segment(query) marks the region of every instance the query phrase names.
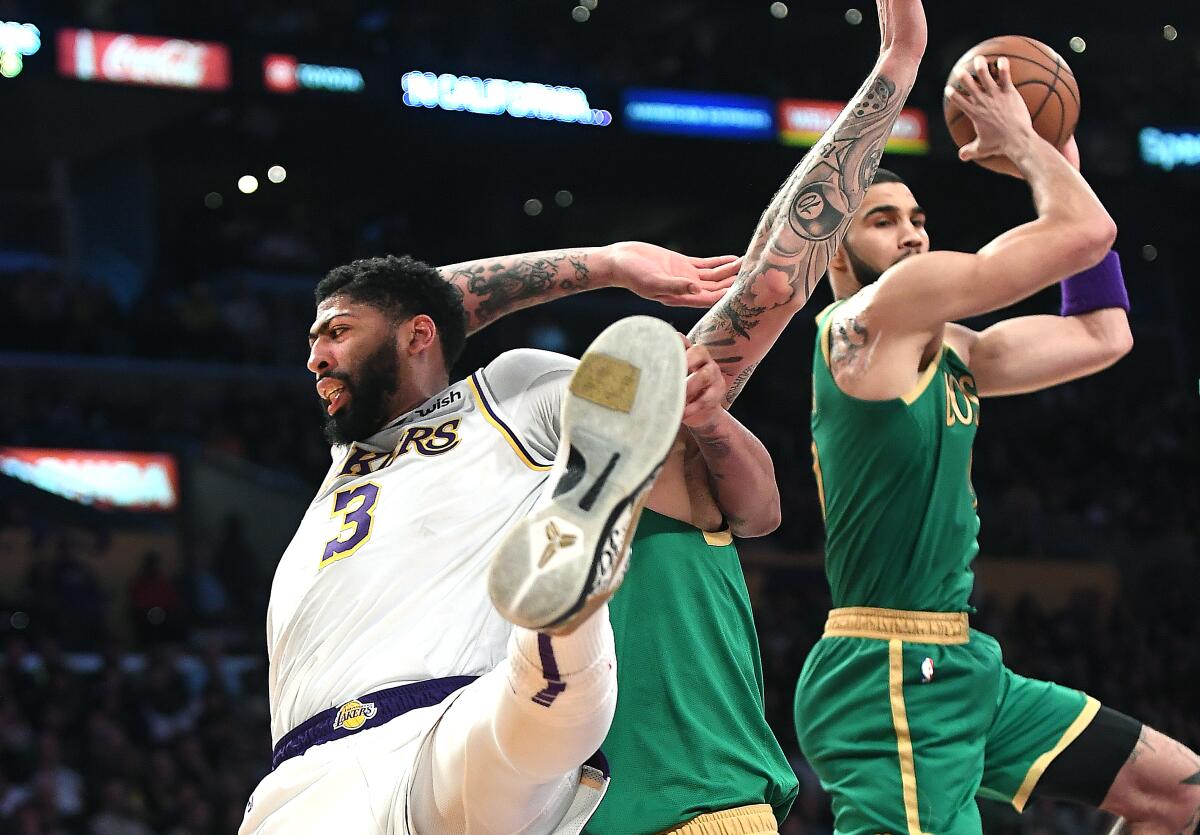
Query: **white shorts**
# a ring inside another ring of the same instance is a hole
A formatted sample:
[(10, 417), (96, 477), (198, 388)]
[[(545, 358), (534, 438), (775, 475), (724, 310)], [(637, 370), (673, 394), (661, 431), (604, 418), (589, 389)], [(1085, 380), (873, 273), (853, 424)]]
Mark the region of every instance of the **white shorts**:
[[(457, 719), (487, 708), (500, 688), (509, 687), (501, 669), (496, 669), (475, 680), (437, 705), (411, 710), (381, 725), (344, 738), (310, 747), (304, 754), (288, 759), (261, 781), (250, 797), (238, 835), (293, 835), (297, 833), (336, 833), (347, 835), (445, 835), (449, 833), (414, 833), (410, 824), (407, 804), (411, 792), (427, 798), (433, 790), (427, 769), (416, 769), (418, 758), (435, 728), (441, 741), (447, 733), (465, 743), (472, 724)], [(602, 797), (607, 779), (586, 765), (576, 775), (561, 782), (561, 803), (552, 804), (565, 810), (555, 826), (542, 830), (567, 835), (580, 832)], [(439, 722), (453, 704), (461, 698), (465, 710), (450, 712), (445, 721)], [(422, 785), (412, 786), (415, 772), (422, 771)]]

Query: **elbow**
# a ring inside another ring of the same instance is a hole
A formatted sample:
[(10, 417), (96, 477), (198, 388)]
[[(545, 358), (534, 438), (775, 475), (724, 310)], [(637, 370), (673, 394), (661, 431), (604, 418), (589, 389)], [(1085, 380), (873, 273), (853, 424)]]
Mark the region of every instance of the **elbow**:
[(1123, 317), (1123, 325), (1118, 328), (1114, 328), (1112, 333), (1108, 335), (1105, 341), (1106, 354), (1110, 365), (1116, 362), (1131, 352), (1134, 344), (1133, 336), (1128, 324), (1127, 317)]
[(1096, 239), (1095, 244), (1100, 251), (1100, 255), (1097, 261), (1104, 258), (1113, 247), (1116, 241), (1118, 233), (1118, 228), (1112, 217), (1105, 211), (1103, 219), (1096, 231)]
[(1080, 265), (1078, 272), (1099, 264), (1113, 247), (1117, 236), (1117, 226), (1109, 214), (1101, 211), (1097, 217), (1077, 227), (1073, 232), (1074, 251), (1076, 252)]
[(738, 538), (754, 538), (769, 535), (779, 528), (782, 520), (778, 493), (771, 501), (765, 503), (763, 507), (745, 518), (729, 519), (729, 525), (731, 533)]
[(1099, 368), (1107, 368), (1132, 351), (1134, 341), (1126, 312), (1120, 308), (1105, 308), (1085, 315), (1087, 319), (1093, 347), (1092, 353)]

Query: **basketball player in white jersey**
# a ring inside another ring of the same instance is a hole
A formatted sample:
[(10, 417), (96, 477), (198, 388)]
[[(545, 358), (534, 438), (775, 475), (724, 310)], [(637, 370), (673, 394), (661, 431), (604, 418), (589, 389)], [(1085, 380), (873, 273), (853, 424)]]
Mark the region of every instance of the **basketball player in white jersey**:
[(686, 414), (717, 407), (725, 392), (716, 364), (687, 360), (680, 339), (667, 324), (643, 316), (621, 321), (602, 334), (580, 361), (532, 349), (508, 352), (464, 380), (449, 384), (448, 371), (461, 350), (466, 329), (517, 307), (609, 279), (671, 303), (712, 302), (737, 269), (735, 259), (692, 260), (643, 244), (622, 249), (536, 254), (435, 270), (409, 258), (369, 259), (336, 269), (319, 284), (309, 363), (327, 413), (326, 434), (333, 447), (334, 463), (277, 568), (268, 615), (273, 767), (249, 801), (241, 832), (511, 833), (578, 832), (604, 790), (603, 765), (584, 765), (606, 735), (616, 696), (612, 636), (604, 603), (618, 586), (639, 508)]

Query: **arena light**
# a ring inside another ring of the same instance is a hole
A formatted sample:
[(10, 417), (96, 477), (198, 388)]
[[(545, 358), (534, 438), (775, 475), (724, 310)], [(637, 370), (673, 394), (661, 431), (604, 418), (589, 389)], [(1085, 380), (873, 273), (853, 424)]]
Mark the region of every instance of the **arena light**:
[(601, 126), (608, 126), (612, 120), (610, 111), (592, 108), (584, 91), (580, 88), (498, 79), (414, 71), (402, 75), (403, 102), (410, 107), (438, 108), (450, 111), (460, 111), (488, 115), (507, 115), (515, 117)]
[(41, 46), (41, 36), (39, 28), (32, 23), (0, 22), (0, 76), (7, 78), (14, 78), (21, 73), (24, 65), (24, 59), (37, 53)]
[(302, 89), (338, 93), (362, 93), (365, 88), (365, 82), (360, 70), (355, 68), (302, 63), (294, 55), (282, 54), (269, 54), (263, 60), (264, 85), (269, 92), (289, 94)]
[(705, 92), (653, 89), (628, 89), (623, 96), (623, 114), (626, 126), (635, 131), (715, 137), (720, 138), (765, 140), (772, 137), (774, 132), (773, 106), (767, 98)]
[(0, 447), (0, 472), (46, 491), (85, 505), (126, 510), (169, 511), (178, 507), (179, 481), (175, 458), (168, 454), (12, 447)]
[(287, 178), (287, 171), (282, 165), (273, 165), (268, 169), (267, 176), (268, 180), (275, 185), (281, 183)]
[[(785, 145), (810, 146), (816, 143), (845, 107), (844, 103), (834, 101), (801, 99), (784, 99), (779, 102), (779, 138)], [(885, 149), (887, 152), (920, 155), (928, 154), (929, 149), (928, 121), (925, 112), (917, 108), (904, 108), (899, 115)]]
[(198, 90), (224, 90), (230, 87), (230, 53), (226, 46), (219, 43), (80, 29), (60, 29), (57, 35), (58, 68), (61, 75), (85, 81), (102, 81), (134, 85), (170, 87)]
[(1171, 130), (1147, 127), (1140, 130), (1139, 141), (1142, 160), (1147, 164), (1169, 172), (1178, 167), (1193, 167), (1200, 166), (1200, 129), (1182, 130)]
[(252, 175), (247, 174), (239, 178), (237, 184), (238, 190), (245, 194), (251, 194), (258, 190), (259, 184), (257, 178)]

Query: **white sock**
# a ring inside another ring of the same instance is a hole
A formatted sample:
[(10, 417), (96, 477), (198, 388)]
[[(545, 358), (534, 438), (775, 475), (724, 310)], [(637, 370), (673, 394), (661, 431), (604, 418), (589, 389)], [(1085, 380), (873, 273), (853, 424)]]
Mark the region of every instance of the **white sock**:
[(597, 703), (615, 694), (615, 647), (607, 606), (603, 605), (568, 636), (553, 636), (518, 627), (514, 628), (509, 644), (510, 671), (509, 682), (514, 692), (528, 699), (531, 707), (554, 708), (553, 713), (561, 717), (595, 709)]

